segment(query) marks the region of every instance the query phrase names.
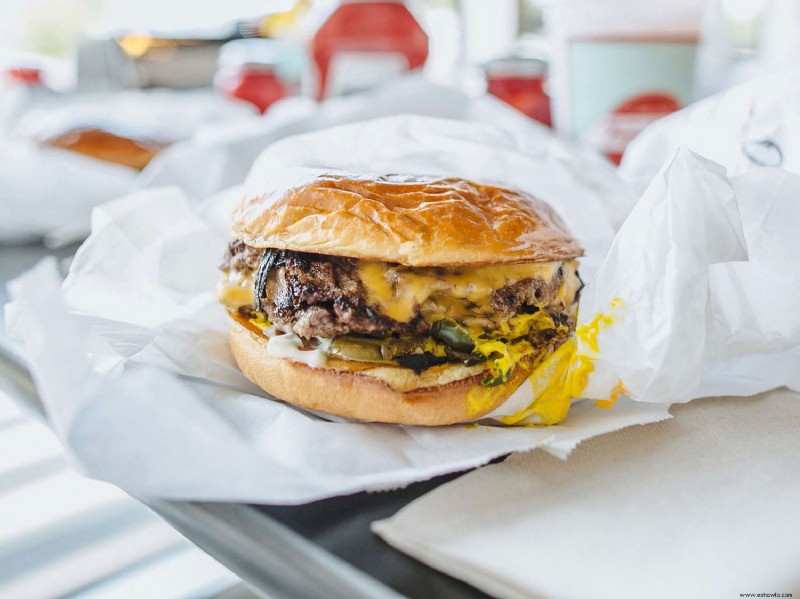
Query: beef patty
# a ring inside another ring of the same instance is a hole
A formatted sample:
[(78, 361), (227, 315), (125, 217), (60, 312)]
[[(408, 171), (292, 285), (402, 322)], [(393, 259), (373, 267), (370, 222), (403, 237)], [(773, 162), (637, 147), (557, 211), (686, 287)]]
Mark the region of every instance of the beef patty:
[[(358, 261), (354, 259), (281, 250), (266, 250), (253, 248), (240, 241), (233, 241), (229, 246), (220, 269), (227, 273), (233, 271), (256, 277), (265, 259), (270, 258), (269, 270), (262, 289), (258, 289), (256, 304), (242, 307), (240, 311), (247, 314), (262, 310), (275, 325), (290, 329), (303, 338), (328, 338), (348, 334), (384, 337), (391, 335), (427, 335), (432, 324), (423, 319), (419, 306), (414, 306), (414, 316), (407, 322), (400, 322), (382, 314), (369, 303), (367, 291), (358, 276)], [(555, 276), (548, 280), (529, 278), (505, 286), (492, 292), (491, 317), (495, 319), (530, 310), (534, 305), (545, 308), (558, 324), (569, 324), (557, 299), (558, 291), (564, 280), (564, 270), (560, 267)]]

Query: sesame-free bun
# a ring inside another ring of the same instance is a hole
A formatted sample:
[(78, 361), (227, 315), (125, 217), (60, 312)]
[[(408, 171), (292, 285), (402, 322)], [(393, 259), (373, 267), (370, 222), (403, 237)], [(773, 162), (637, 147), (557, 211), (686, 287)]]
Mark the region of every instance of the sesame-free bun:
[[(303, 408), (352, 419), (375, 422), (430, 426), (454, 424), (479, 419), (505, 402), (530, 374), (534, 357), (524, 358), (515, 368), (507, 383), (493, 388), (484, 388), (480, 382), (485, 375), (482, 367), (468, 367), (458, 364), (447, 364), (433, 367), (417, 375), (409, 369), (398, 367), (375, 367), (369, 364), (334, 360), (326, 367), (313, 367), (285, 358), (272, 357), (267, 352), (268, 338), (244, 325), (233, 316), (229, 316), (230, 345), (237, 364), (248, 379), (276, 398)], [(481, 396), (481, 410), (475, 411), (468, 410), (468, 394), (476, 387)]]
[(129, 137), (99, 128), (91, 127), (79, 127), (62, 132), (44, 141), (46, 145), (79, 153), (93, 158), (139, 170), (144, 168), (166, 144), (150, 140)]
[(246, 196), (234, 212), (231, 229), (234, 237), (255, 248), (273, 248), (397, 263), (413, 267), (473, 265), (556, 261), (572, 259), (584, 253), (548, 204), (520, 192), (461, 179), (390, 175), (381, 177), (332, 174), (324, 174), (287, 190)]

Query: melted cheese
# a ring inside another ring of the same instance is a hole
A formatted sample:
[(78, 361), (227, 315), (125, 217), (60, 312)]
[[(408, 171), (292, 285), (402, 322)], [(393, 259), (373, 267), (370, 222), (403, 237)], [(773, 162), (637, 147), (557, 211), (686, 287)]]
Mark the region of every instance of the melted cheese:
[(251, 305), (254, 303), (253, 278), (240, 272), (231, 271), (222, 279), (218, 283), (215, 290), (217, 299), (220, 303), (230, 310), (234, 311), (244, 306)]
[(393, 266), (379, 262), (361, 261), (359, 265), (358, 275), (367, 291), (370, 302), (384, 314), (400, 322), (409, 322), (413, 316), (417, 306), (424, 306), (423, 316), (430, 321), (446, 318), (460, 319), (468, 313), (466, 302), (480, 306), (488, 304), (491, 300), (492, 292), (505, 286), (529, 278), (536, 278), (549, 281), (556, 275), (561, 262), (505, 265), (448, 269), (425, 268), (411, 269)]

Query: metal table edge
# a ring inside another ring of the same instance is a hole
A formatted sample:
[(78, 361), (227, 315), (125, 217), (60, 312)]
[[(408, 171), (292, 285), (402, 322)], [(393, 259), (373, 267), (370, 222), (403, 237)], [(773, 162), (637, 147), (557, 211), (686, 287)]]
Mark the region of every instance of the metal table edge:
[[(241, 504), (176, 501), (136, 497), (184, 536), (239, 576), (256, 594), (273, 599), (285, 598), (324, 597), (333, 599), (370, 598), (378, 599), (402, 597), (397, 592), (336, 556), (317, 546), (289, 528), (250, 506)], [(0, 339), (0, 389), (29, 409), (38, 419), (45, 420), (45, 411), (31, 374), (22, 357), (4, 340)]]

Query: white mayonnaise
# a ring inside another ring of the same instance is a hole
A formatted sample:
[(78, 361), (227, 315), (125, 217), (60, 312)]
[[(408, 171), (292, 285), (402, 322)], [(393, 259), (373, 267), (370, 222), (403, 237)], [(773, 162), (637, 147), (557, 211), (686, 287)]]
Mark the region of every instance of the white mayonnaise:
[(287, 358), (291, 360), (305, 364), (312, 367), (324, 367), (327, 363), (327, 355), (319, 349), (312, 349), (306, 350), (302, 349), (302, 342), (299, 336), (293, 333), (287, 333), (282, 335), (277, 335), (269, 339), (267, 346), (267, 352), (270, 356), (278, 358)]

